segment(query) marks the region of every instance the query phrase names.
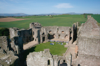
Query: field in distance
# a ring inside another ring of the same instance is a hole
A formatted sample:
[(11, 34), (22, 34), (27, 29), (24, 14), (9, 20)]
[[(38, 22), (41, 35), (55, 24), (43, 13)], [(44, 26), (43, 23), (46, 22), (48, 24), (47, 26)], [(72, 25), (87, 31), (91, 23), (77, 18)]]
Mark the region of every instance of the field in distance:
[[(86, 22), (87, 18), (85, 17), (83, 16), (85, 15), (57, 15), (55, 16), (32, 16), (20, 17), (16, 17), (14, 18), (21, 19), (25, 19), (23, 20), (16, 21), (6, 22), (0, 22), (0, 27), (7, 27), (7, 28), (11, 27), (24, 28), (29, 28), (29, 24), (33, 22), (38, 22), (43, 26), (67, 26), (71, 27), (73, 23), (79, 22), (82, 23)], [(100, 24), (100, 18), (99, 20), (100, 15), (93, 15), (93, 16)]]

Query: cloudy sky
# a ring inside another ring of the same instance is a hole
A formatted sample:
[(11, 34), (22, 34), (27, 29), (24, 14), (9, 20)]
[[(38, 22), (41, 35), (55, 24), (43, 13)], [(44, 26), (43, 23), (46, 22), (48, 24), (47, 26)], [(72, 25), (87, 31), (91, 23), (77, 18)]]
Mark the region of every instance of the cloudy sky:
[(56, 13), (68, 13), (72, 12), (79, 13), (97, 13), (95, 14), (99, 13), (100, 15), (100, 0), (0, 0), (0, 13), (18, 13), (33, 14), (41, 14)]

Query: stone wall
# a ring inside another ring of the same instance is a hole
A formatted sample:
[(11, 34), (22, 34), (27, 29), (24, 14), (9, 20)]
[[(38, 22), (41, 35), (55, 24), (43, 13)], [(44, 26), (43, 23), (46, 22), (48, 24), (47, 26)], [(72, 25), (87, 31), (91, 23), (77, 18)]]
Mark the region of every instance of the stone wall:
[(41, 39), (40, 39), (42, 43), (43, 41), (43, 37), (41, 36), (45, 36), (45, 41), (47, 41), (53, 39), (63, 39), (67, 41), (71, 40), (70, 39), (70, 29), (71, 31), (70, 27), (66, 27), (60, 26), (62, 27), (54, 26), (45, 26), (47, 27), (42, 27), (40, 31), (40, 35)]
[(49, 51), (42, 51), (40, 52), (36, 52), (30, 53), (27, 57), (27, 66), (53, 66), (53, 61), (52, 56)]
[(34, 40), (35, 41), (39, 43), (47, 42), (48, 40), (55, 39), (65, 39), (69, 41), (70, 37), (70, 27), (66, 27), (62, 26), (63, 27), (53, 26), (48, 26), (42, 27), (40, 23), (34, 22), (30, 24), (30, 28), (32, 28), (32, 32)]
[(32, 22), (34, 23), (30, 23), (29, 27), (32, 29), (32, 33), (34, 41), (38, 42), (39, 44), (40, 42), (40, 31), (41, 27), (42, 27), (40, 23), (36, 22)]
[(23, 50), (23, 44), (22, 37), (14, 37), (13, 39), (12, 37), (10, 44), (12, 49), (16, 54), (20, 54)]
[(5, 36), (0, 36), (0, 49), (2, 49), (6, 52), (9, 51), (10, 44), (9, 43), (9, 39)]
[(23, 45), (22, 38), (20, 37), (15, 37), (10, 40), (11, 39), (9, 39), (5, 36), (0, 36), (0, 48), (3, 49), (4, 52), (6, 53), (11, 50), (12, 52), (13, 50), (14, 54), (18, 54), (22, 52), (23, 50)]
[(80, 54), (84, 54), (91, 55), (100, 56), (99, 49), (100, 51), (99, 46), (100, 48), (100, 40), (99, 42), (100, 38), (100, 30), (98, 24), (97, 26), (97, 21), (91, 17), (89, 17), (86, 23), (80, 27), (82, 28), (79, 29), (78, 36), (78, 42), (77, 40), (78, 44), (77, 42), (79, 48), (79, 52)]
[(58, 28), (58, 26), (47, 26), (45, 27), (44, 27), (47, 33), (47, 34), (51, 35), (55, 35), (55, 37), (53, 38), (58, 38), (58, 32), (57, 34)]
[(19, 61), (15, 61), (19, 58), (16, 56), (14, 56), (15, 52), (13, 50), (16, 48), (12, 49), (11, 48), (10, 40), (5, 36), (0, 36), (0, 66), (9, 66), (14, 65), (12, 66), (16, 66), (18, 65), (14, 62), (18, 62)]
[(10, 36), (11, 39), (17, 36), (22, 38), (24, 44), (25, 43), (32, 41), (33, 37), (32, 39), (32, 29), (26, 29), (28, 30), (23, 29), (19, 30), (18, 28), (9, 28)]
[(21, 37), (22, 37), (23, 43), (27, 43), (31, 41), (32, 41), (32, 29), (27, 29), (29, 30), (19, 30), (18, 32), (18, 36)]
[(100, 66), (100, 57), (95, 56), (91, 55), (81, 54), (79, 54), (77, 60), (75, 60), (75, 63), (73, 60), (73, 66)]
[(49, 41), (48, 40), (48, 36), (45, 28), (43, 27), (42, 26), (40, 33), (40, 41), (41, 43)]
[(100, 39), (96, 39), (83, 37), (79, 37), (78, 40), (78, 44), (77, 42), (78, 46), (78, 48), (79, 50), (78, 49), (79, 54), (84, 54), (89, 55), (100, 56)]
[(63, 27), (58, 27), (58, 34), (59, 36), (60, 34), (59, 39), (65, 39), (69, 41), (70, 39), (70, 27), (65, 27), (61, 26)]
[(70, 54), (65, 57), (63, 56), (51, 55), (49, 51), (49, 49), (46, 49), (43, 51), (30, 53), (27, 57), (27, 66), (57, 66), (64, 65), (64, 64), (68, 66), (71, 66), (71, 55)]
[(88, 16), (88, 21), (87, 19), (86, 23), (82, 24), (78, 32), (78, 37), (77, 41), (78, 49), (78, 57), (74, 63), (73, 61), (74, 66), (79, 66), (77, 65), (84, 66), (100, 66), (100, 62), (99, 64), (100, 60), (100, 29), (98, 25), (97, 26), (97, 21), (94, 19), (92, 18), (94, 17)]

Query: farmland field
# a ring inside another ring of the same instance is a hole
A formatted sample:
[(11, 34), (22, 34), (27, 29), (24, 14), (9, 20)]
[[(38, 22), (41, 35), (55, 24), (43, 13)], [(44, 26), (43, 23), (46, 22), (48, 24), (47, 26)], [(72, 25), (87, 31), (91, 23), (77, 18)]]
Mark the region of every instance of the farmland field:
[(21, 17), (17, 17), (15, 18), (26, 19), (24, 20), (17, 21), (7, 22), (0, 22), (0, 27), (13, 27), (24, 28), (28, 28), (30, 23), (34, 22), (38, 22), (43, 26), (72, 26), (73, 23), (78, 22), (82, 23), (86, 22), (87, 19), (83, 17), (85, 16), (82, 15), (59, 15), (55, 16), (51, 16), (53, 17), (49, 16), (31, 16)]
[(92, 15), (92, 17), (96, 20), (97, 20), (99, 27), (100, 25), (100, 15)]
[[(55, 16), (31, 16), (21, 17), (17, 17), (15, 18), (26, 19), (24, 20), (15, 21), (7, 22), (0, 22), (0, 27), (7, 27), (7, 28), (11, 27), (24, 28), (29, 28), (29, 24), (33, 22), (38, 22), (43, 26), (70, 26), (71, 27), (73, 23), (79, 22), (82, 23), (86, 22), (87, 18), (84, 17), (84, 15), (57, 15)], [(92, 15), (92, 17), (98, 21), (100, 24), (100, 15)]]

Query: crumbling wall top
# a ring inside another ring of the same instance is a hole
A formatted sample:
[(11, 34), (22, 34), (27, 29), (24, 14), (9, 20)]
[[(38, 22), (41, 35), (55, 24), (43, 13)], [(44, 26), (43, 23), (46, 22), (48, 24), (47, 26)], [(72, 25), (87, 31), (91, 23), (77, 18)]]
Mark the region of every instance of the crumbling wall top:
[(98, 25), (96, 20), (92, 17), (88, 17), (90, 18), (83, 24), (79, 30), (79, 36), (80, 36), (91, 38), (95, 38), (100, 39), (100, 29)]

